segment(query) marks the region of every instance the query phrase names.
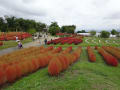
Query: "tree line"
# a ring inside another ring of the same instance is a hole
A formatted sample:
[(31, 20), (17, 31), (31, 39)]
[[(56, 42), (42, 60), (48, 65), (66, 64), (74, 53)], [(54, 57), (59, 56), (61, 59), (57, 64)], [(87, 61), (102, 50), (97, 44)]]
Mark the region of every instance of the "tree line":
[(72, 33), (72, 35), (75, 31), (76, 27), (75, 25), (65, 25), (60, 27), (57, 23), (58, 22), (52, 22), (50, 26), (49, 27), (49, 33), (52, 35), (57, 35), (55, 34), (60, 32), (63, 33)]
[(17, 18), (14, 16), (7, 16), (7, 15), (3, 17), (0, 17), (0, 31), (3, 32), (17, 32), (21, 31), (24, 32), (28, 32), (32, 34), (32, 33), (44, 31), (46, 32), (47, 30), (51, 35), (55, 35), (55, 34), (60, 32), (65, 33), (74, 33), (74, 32), (76, 28), (76, 27), (75, 25), (71, 25), (65, 26), (60, 27), (57, 22), (52, 22), (51, 25), (48, 26), (47, 24), (41, 22), (37, 22), (34, 20), (27, 19), (21, 18)]
[(28, 32), (32, 33), (33, 31), (33, 33), (36, 32), (43, 31), (44, 29), (45, 27), (46, 29), (46, 24), (45, 23), (37, 22), (34, 20), (19, 18), (14, 17), (16, 16), (3, 16), (5, 17), (0, 17), (0, 31), (3, 32), (13, 32), (17, 31), (15, 32), (19, 31)]
[[(57, 22), (50, 22), (52, 23), (48, 26), (47, 24), (41, 22), (37, 22), (34, 20), (21, 18), (17, 18), (14, 16), (9, 16), (5, 15), (4, 17), (0, 17), (0, 31), (3, 32), (16, 32), (14, 31), (18, 32), (22, 31), (23, 32), (28, 32), (32, 34), (38, 32), (43, 32), (41, 31), (48, 32), (52, 35), (57, 35), (55, 34), (60, 32), (63, 33), (72, 33), (73, 35), (74, 31), (75, 33), (76, 27), (75, 25), (64, 25), (60, 27)], [(102, 33), (101, 36), (102, 37), (109, 37), (111, 32), (112, 35), (116, 35), (119, 36), (119, 32), (116, 32), (118, 31), (114, 29), (110, 32), (104, 30), (100, 32)], [(91, 30), (90, 32), (91, 36), (95, 36), (96, 35), (96, 31), (95, 30)], [(78, 31), (77, 33), (88, 33), (84, 30), (80, 30), (82, 31)]]
[[(110, 37), (110, 34), (115, 35), (118, 37), (120, 36), (120, 34), (117, 30), (113, 29), (109, 32), (105, 30), (103, 30), (99, 33), (101, 33), (99, 37), (107, 38)], [(89, 32), (91, 36), (95, 36), (96, 35), (96, 31), (94, 30), (92, 30)], [(77, 33), (89, 33), (84, 30), (80, 30), (82, 31), (77, 31)]]

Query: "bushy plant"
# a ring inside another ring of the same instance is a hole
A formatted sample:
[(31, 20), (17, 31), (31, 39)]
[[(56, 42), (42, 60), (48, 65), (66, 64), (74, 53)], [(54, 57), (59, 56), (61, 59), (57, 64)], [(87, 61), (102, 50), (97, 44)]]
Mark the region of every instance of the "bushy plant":
[(102, 31), (100, 35), (100, 37), (105, 38), (109, 38), (110, 34), (110, 32), (106, 31)]

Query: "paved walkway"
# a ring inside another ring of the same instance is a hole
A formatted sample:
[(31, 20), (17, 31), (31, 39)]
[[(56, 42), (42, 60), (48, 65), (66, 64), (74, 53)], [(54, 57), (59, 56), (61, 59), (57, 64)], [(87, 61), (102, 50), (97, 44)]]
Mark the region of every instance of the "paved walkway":
[[(46, 38), (42, 37), (41, 38), (32, 42), (24, 44), (23, 47), (23, 48), (27, 48), (31, 46), (39, 46), (44, 45), (44, 39)], [(0, 56), (4, 54), (9, 53), (14, 51), (19, 50), (17, 46), (15, 47), (9, 48), (1, 50), (0, 51)], [(56, 39), (56, 37), (48, 36), (47, 39), (48, 41), (52, 39)]]

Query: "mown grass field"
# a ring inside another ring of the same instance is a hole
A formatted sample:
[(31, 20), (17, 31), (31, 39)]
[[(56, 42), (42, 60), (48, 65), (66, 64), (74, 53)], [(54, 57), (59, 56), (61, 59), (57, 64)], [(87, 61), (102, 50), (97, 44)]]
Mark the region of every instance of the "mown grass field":
[[(8, 48), (17, 46), (18, 43), (15, 41), (3, 41), (4, 45), (2, 46), (0, 46), (0, 50)], [(23, 45), (24, 44), (30, 42), (32, 42), (32, 38), (28, 38), (26, 39), (21, 41)]]
[[(49, 75), (48, 72), (48, 68), (42, 68), (37, 71), (22, 78), (11, 84), (7, 84), (0, 89), (2, 90), (120, 90), (120, 65), (117, 67), (113, 67), (106, 64), (103, 59), (101, 55), (95, 50), (94, 50), (96, 57), (96, 62), (94, 63), (89, 62), (88, 56), (87, 54), (86, 47), (83, 47), (82, 49), (82, 53), (79, 60), (68, 68), (66, 71), (62, 72), (59, 76), (55, 77)], [(74, 48), (76, 48), (75, 46)]]

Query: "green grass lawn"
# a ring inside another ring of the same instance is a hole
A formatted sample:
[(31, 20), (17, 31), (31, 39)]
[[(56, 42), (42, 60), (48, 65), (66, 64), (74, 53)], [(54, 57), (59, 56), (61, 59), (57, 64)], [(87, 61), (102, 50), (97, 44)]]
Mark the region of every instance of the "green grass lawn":
[[(0, 50), (8, 48), (17, 46), (18, 43), (15, 41), (3, 41), (4, 45), (2, 46), (0, 46)], [(21, 41), (23, 45), (24, 44), (30, 42), (32, 42), (32, 38), (28, 38), (26, 39)]]
[(1, 90), (120, 90), (120, 65), (117, 67), (113, 67), (106, 64), (101, 56), (101, 54), (100, 56), (96, 50), (94, 50), (97, 59), (95, 63), (93, 63), (89, 62), (87, 53), (85, 47), (83, 47), (82, 50), (82, 52), (79, 60), (68, 68), (66, 71), (62, 72), (59, 76), (55, 77), (49, 75), (47, 67), (46, 68), (42, 68), (35, 72), (18, 80), (14, 83), (10, 84), (8, 84), (2, 87)]

